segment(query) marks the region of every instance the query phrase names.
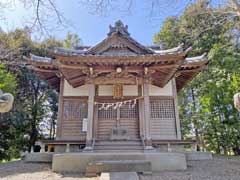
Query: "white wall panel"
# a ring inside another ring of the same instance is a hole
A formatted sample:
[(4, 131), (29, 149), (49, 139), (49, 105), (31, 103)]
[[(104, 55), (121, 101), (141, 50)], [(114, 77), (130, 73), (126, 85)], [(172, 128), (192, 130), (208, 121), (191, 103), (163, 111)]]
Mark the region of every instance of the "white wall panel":
[(138, 86), (136, 85), (124, 85), (123, 88), (123, 96), (138, 96)]
[(168, 84), (167, 84), (162, 88), (152, 85), (149, 85), (149, 95), (152, 96), (173, 96), (172, 83), (172, 81), (169, 81)]
[(88, 85), (84, 85), (76, 88), (73, 88), (65, 79), (64, 81), (64, 86), (63, 95), (66, 96), (88, 96)]
[(98, 89), (99, 88), (98, 90), (99, 96), (112, 96), (113, 95), (112, 90), (113, 92), (112, 87), (113, 89), (112, 85), (99, 85)]

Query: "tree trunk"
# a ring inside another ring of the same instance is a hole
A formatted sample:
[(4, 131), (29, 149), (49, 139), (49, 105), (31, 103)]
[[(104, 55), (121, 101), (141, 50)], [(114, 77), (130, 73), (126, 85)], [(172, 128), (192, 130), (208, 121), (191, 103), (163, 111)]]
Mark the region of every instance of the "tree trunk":
[[(197, 126), (197, 119), (194, 118), (193, 122), (195, 135), (197, 145), (196, 143), (196, 150), (199, 151), (200, 151), (200, 143), (199, 132)], [(195, 99), (194, 90), (195, 89), (191, 88), (192, 99), (193, 103), (193, 110), (195, 114), (196, 112), (196, 106)]]

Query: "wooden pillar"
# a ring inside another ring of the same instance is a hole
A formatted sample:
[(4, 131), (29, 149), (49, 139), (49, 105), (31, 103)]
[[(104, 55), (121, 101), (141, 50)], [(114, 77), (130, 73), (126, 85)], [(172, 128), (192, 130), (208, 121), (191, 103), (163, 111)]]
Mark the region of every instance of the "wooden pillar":
[(95, 89), (95, 85), (93, 84), (89, 84), (88, 86), (89, 90), (88, 103), (88, 118), (87, 129), (86, 146), (89, 149), (91, 149), (93, 137), (93, 128), (94, 112), (94, 103)]
[[(139, 107), (139, 123), (140, 137), (143, 138), (145, 137), (145, 131), (144, 126), (145, 128), (144, 121), (144, 112), (143, 99), (139, 99), (139, 103), (138, 101)], [(142, 85), (139, 85), (138, 88), (138, 96), (141, 96), (139, 97), (143, 96), (142, 89)]]
[(150, 129), (150, 107), (149, 90), (149, 84), (148, 82), (144, 82), (143, 87), (144, 104), (144, 117), (145, 133), (145, 144), (146, 148), (152, 148), (151, 134)]
[(180, 121), (179, 117), (178, 104), (176, 84), (175, 78), (173, 78), (172, 81), (173, 96), (174, 98), (175, 113), (176, 127), (176, 135), (177, 139), (181, 140), (181, 136)]
[(62, 114), (63, 108), (63, 99), (64, 83), (64, 79), (65, 78), (61, 77), (60, 84), (59, 96), (58, 109), (57, 127), (56, 128), (56, 140), (57, 140), (61, 139), (62, 133), (62, 118), (63, 118), (62, 116), (63, 112)]

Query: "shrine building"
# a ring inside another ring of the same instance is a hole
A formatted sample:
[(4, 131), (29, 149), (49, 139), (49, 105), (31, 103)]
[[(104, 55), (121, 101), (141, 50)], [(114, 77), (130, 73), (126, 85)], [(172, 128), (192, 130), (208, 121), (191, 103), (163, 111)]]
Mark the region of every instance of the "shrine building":
[(182, 44), (177, 47), (170, 49), (161, 49), (160, 45), (146, 46), (142, 45), (132, 38), (128, 30), (128, 26), (123, 25), (122, 21), (117, 21), (114, 26), (111, 26), (106, 38), (94, 46), (81, 46), (74, 49), (57, 48), (51, 52), (49, 57), (42, 57), (31, 54), (29, 61), (33, 70), (52, 87), (56, 89), (59, 93), (59, 106), (57, 126), (56, 139), (52, 140), (43, 141), (44, 143), (55, 147), (55, 152), (76, 152), (87, 151), (96, 152), (123, 151), (140, 152), (157, 149), (160, 151), (165, 149), (172, 145), (178, 146), (188, 143), (181, 137), (181, 123), (179, 117), (177, 95), (199, 72), (206, 67), (208, 60), (205, 54), (198, 57), (187, 57), (190, 48), (184, 49)]

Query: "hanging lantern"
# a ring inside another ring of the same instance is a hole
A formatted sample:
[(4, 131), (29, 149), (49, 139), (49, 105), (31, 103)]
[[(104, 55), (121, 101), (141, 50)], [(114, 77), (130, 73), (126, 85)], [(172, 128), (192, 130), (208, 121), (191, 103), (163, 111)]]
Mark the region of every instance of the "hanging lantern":
[(113, 86), (113, 99), (122, 99), (123, 97), (123, 85), (121, 84), (116, 84), (114, 85)]

